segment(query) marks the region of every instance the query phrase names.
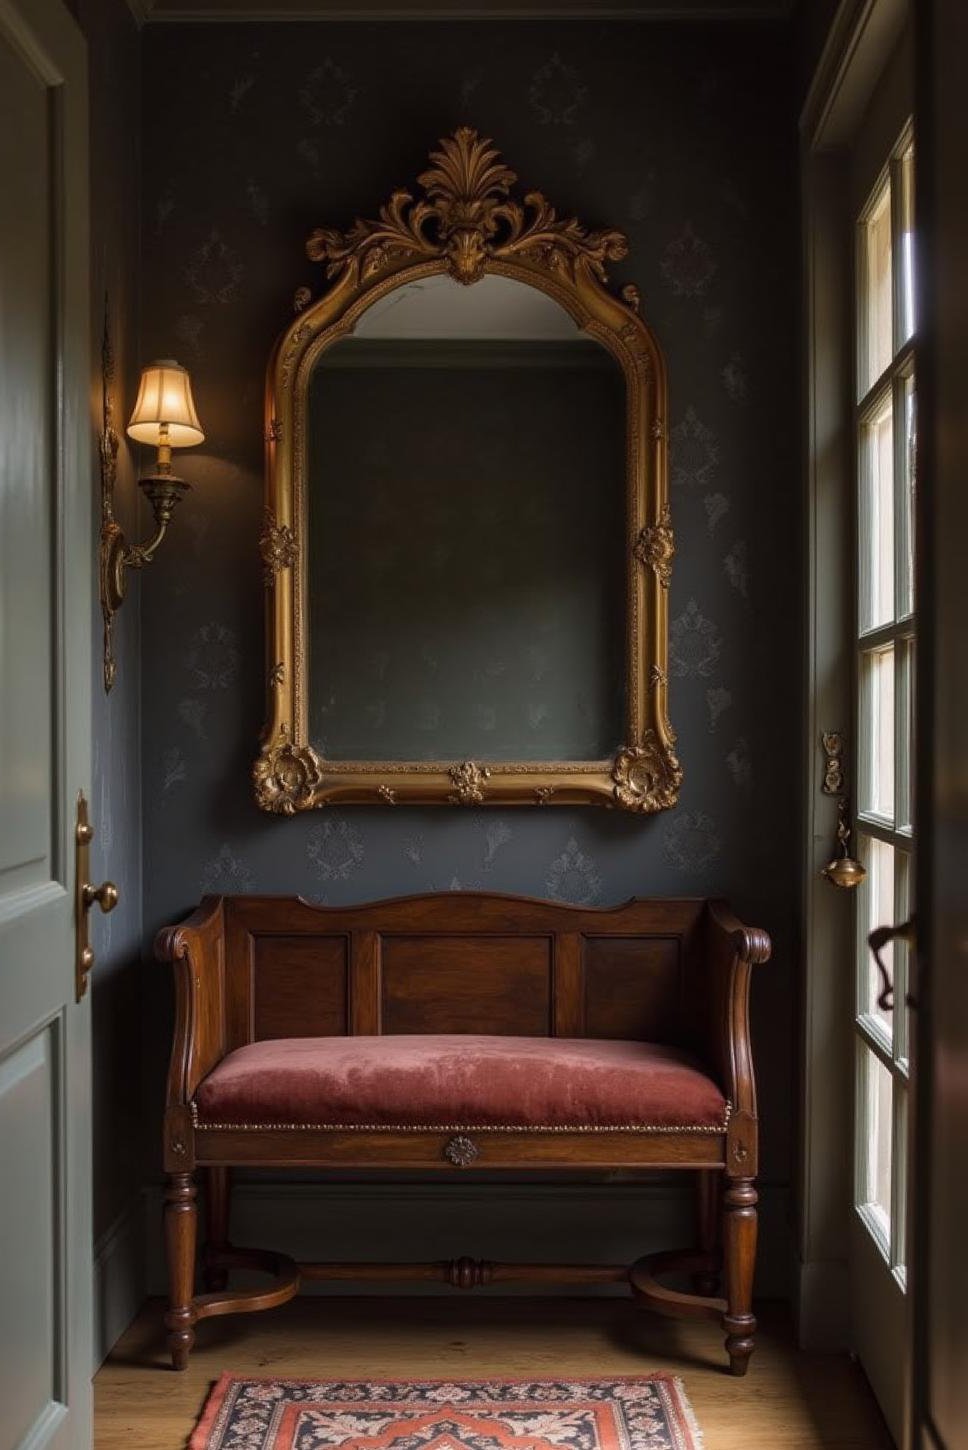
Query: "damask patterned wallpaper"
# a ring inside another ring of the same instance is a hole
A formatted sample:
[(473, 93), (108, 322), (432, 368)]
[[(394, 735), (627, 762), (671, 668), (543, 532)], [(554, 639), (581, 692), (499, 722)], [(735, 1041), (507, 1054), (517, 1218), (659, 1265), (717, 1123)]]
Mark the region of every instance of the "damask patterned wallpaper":
[[(195, 486), (153, 568), (142, 599), (145, 931), (179, 917), (207, 890), (299, 892), (332, 903), (431, 889), (499, 889), (602, 904), (639, 894), (722, 894), (775, 937), (776, 958), (755, 983), (755, 1022), (766, 1116), (766, 1178), (789, 1179), (800, 722), (800, 496), (798, 472), (796, 134), (787, 32), (774, 27), (516, 23), (159, 25), (144, 31), (143, 356), (175, 355), (191, 368), (206, 443), (177, 462)], [(267, 352), (288, 318), (294, 288), (322, 282), (302, 248), (313, 225), (345, 224), (415, 177), (437, 137), (465, 122), (493, 137), (525, 186), (539, 186), (561, 211), (628, 231), (631, 255), (613, 280), (636, 282), (668, 360), (671, 396), (672, 496), (679, 548), (671, 594), (671, 709), (686, 777), (679, 809), (652, 819), (586, 810), (335, 809), (284, 821), (257, 812), (248, 773), (263, 715), (263, 595), (257, 545), (262, 501), (262, 389)], [(169, 993), (159, 974), (148, 992), (147, 1072), (161, 1088)]]

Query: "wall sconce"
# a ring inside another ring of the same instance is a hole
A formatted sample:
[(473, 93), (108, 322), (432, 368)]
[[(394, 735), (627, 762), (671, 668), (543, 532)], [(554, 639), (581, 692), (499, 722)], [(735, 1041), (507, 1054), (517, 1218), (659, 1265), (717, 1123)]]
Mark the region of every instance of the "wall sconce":
[(175, 507), (191, 486), (171, 471), (171, 450), (196, 445), (204, 440), (194, 404), (188, 371), (172, 360), (155, 361), (143, 369), (138, 395), (126, 432), (134, 441), (158, 448), (155, 470), (139, 478), (139, 485), (151, 504), (156, 527), (153, 535), (143, 543), (130, 544), (114, 517), (114, 495), (119, 437), (113, 425), (114, 410), (110, 391), (115, 369), (106, 318), (102, 355), (102, 391), (103, 423), (100, 443), (102, 496), (102, 514), (100, 544), (100, 593), (104, 626), (104, 651), (103, 674), (105, 692), (110, 690), (117, 674), (112, 644), (113, 620), (125, 597), (127, 570), (141, 568), (152, 560), (167, 530)]

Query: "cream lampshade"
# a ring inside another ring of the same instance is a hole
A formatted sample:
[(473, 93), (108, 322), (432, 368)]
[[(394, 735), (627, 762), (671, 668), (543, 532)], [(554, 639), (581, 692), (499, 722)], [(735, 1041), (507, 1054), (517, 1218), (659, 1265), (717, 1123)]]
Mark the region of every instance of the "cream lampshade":
[(193, 400), (189, 375), (186, 369), (173, 360), (165, 359), (153, 362), (143, 369), (136, 403), (127, 428), (128, 435), (137, 442), (168, 449), (195, 446), (204, 440)]

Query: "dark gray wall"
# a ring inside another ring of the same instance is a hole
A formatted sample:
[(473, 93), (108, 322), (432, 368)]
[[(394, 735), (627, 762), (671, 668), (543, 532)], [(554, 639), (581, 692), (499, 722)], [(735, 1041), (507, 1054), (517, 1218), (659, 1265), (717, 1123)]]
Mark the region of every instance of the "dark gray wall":
[[(755, 982), (755, 1029), (761, 1076), (767, 1180), (788, 1182), (792, 1141), (793, 945), (796, 930), (801, 551), (798, 468), (796, 147), (793, 72), (786, 31), (768, 27), (518, 23), (151, 26), (144, 34), (143, 356), (176, 355), (191, 368), (207, 442), (178, 463), (196, 485), (146, 583), (142, 610), (145, 933), (185, 913), (205, 889), (298, 891), (330, 903), (419, 890), (481, 887), (605, 903), (636, 894), (723, 894), (775, 936), (776, 957)], [(436, 138), (466, 122), (493, 136), (526, 186), (539, 186), (561, 210), (628, 230), (632, 252), (615, 280), (635, 280), (669, 362), (673, 497), (679, 549), (671, 597), (671, 706), (686, 778), (679, 809), (645, 821), (598, 811), (331, 810), (286, 821), (260, 815), (252, 801), (248, 772), (263, 714), (263, 593), (256, 545), (262, 501), (262, 387), (268, 348), (289, 317), (293, 289), (322, 280), (303, 254), (304, 237), (318, 223), (344, 224), (414, 178)], [(147, 984), (145, 1042), (150, 1142), (155, 1143), (170, 1010), (170, 985), (160, 973)]]
[[(144, 1175), (144, 1114), (141, 1087), (142, 894), (140, 592), (136, 584), (117, 622), (114, 642), (119, 674), (112, 695), (105, 696), (101, 683), (102, 622), (97, 600), (93, 610), (93, 759), (91, 801), (93, 880), (113, 879), (120, 889), (120, 903), (110, 916), (91, 915), (96, 964), (91, 981), (96, 1354), (105, 1354), (138, 1307), (144, 1294), (143, 1189)], [(100, 481), (96, 442), (101, 426), (101, 347), (107, 295), (116, 369), (117, 425), (123, 432), (139, 364), (140, 180), (141, 43), (137, 27), (124, 0), (79, 0), (71, 8), (87, 40), (90, 120), (92, 522), (96, 533), (100, 520)], [(123, 441), (118, 460), (117, 517), (129, 535), (139, 535), (138, 500), (130, 451)]]
[[(118, 619), (114, 642), (119, 674), (112, 694), (106, 697), (101, 685), (102, 625), (99, 605), (94, 610), (93, 761), (91, 819), (96, 831), (91, 854), (94, 879), (112, 878), (120, 888), (120, 904), (108, 918), (95, 913), (92, 928), (97, 961), (92, 986), (95, 1147), (95, 1235), (104, 1235), (141, 1186), (139, 1100), (132, 1086), (140, 1081), (140, 954), (142, 937), (139, 591), (136, 587)], [(100, 522), (100, 478), (95, 445), (101, 426), (101, 347), (107, 295), (116, 367), (117, 426), (123, 432), (138, 366), (140, 38), (125, 0), (79, 0), (77, 16), (88, 42), (90, 105), (92, 300), (92, 467), (95, 530)], [(129, 448), (121, 443), (116, 509), (123, 528), (138, 534), (137, 497)]]
[(794, 19), (800, 99), (804, 99), (811, 83), (839, 6), (840, 0), (801, 0), (794, 11)]

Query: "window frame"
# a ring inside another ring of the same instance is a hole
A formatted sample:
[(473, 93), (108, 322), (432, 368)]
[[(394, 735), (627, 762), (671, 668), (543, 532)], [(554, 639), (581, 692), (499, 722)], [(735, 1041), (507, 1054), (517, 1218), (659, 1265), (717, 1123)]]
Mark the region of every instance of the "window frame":
[[(875, 842), (892, 848), (894, 921), (904, 921), (911, 913), (915, 841), (913, 814), (913, 714), (916, 623), (910, 561), (913, 552), (911, 499), (905, 493), (916, 486), (907, 441), (907, 400), (915, 378), (916, 306), (905, 286), (902, 238), (908, 216), (907, 189), (913, 185), (914, 149), (913, 121), (906, 121), (855, 220), (853, 392), (853, 489), (855, 528), (855, 576), (853, 634), (856, 784), (853, 822), (859, 857), (869, 873), (859, 891), (856, 915), (853, 1028), (855, 1065), (855, 1103), (853, 1207), (902, 1291), (906, 1290), (910, 1087), (909, 1026), (904, 1008), (908, 987), (908, 947), (899, 941), (890, 950), (895, 1007), (890, 1028), (871, 1008), (872, 964), (867, 940), (871, 919)], [(872, 552), (870, 547), (873, 482), (866, 434), (889, 398), (891, 406), (892, 617), (874, 623)], [(891, 234), (891, 358), (869, 385), (862, 386), (868, 375), (870, 300), (867, 241), (870, 220), (882, 204), (888, 187)], [(875, 655), (890, 650), (893, 658), (893, 786), (891, 814), (874, 808), (871, 677)], [(857, 1128), (871, 1118), (870, 1071), (876, 1075), (878, 1064), (889, 1073), (891, 1085), (890, 1164), (890, 1216), (887, 1223), (872, 1190), (871, 1139)], [(904, 336), (909, 301), (914, 330)]]

